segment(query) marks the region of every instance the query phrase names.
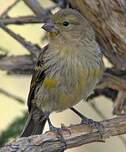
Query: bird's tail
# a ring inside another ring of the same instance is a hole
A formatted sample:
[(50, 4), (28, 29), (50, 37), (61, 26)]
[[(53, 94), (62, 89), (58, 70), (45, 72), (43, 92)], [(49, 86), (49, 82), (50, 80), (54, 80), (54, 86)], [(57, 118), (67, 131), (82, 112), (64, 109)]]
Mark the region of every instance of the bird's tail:
[(37, 109), (32, 109), (29, 114), (24, 128), (20, 136), (21, 137), (27, 137), (33, 135), (37, 135), (42, 133), (44, 129), (46, 121), (46, 119), (44, 115), (40, 110), (36, 108)]

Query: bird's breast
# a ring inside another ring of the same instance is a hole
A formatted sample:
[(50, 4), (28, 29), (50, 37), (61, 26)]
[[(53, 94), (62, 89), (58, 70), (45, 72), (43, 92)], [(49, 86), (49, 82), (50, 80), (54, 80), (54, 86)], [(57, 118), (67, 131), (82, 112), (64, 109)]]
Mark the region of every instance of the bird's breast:
[(51, 59), (47, 59), (47, 61), (44, 66), (46, 67), (50, 67), (46, 72), (46, 76), (41, 87), (40, 88), (36, 96), (40, 102), (37, 102), (38, 106), (42, 108), (43, 111), (61, 111), (73, 106), (83, 99), (86, 99), (88, 96), (92, 91), (94, 89), (97, 82), (101, 76), (102, 72), (100, 62), (96, 62), (96, 60), (93, 61), (89, 59), (88, 60), (82, 56), (78, 57), (74, 55), (69, 55), (65, 57), (61, 55), (57, 54), (58, 55), (47, 55), (48, 57), (52, 57)]

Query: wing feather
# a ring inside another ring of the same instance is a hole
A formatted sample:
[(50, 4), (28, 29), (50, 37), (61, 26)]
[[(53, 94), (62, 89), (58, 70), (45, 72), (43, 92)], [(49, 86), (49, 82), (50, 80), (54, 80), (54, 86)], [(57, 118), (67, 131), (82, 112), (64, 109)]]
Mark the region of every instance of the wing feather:
[(32, 105), (32, 101), (34, 98), (36, 88), (40, 83), (42, 84), (45, 78), (45, 69), (43, 67), (44, 62), (43, 57), (43, 56), (45, 52), (48, 48), (48, 44), (47, 46), (45, 46), (44, 50), (41, 52), (38, 58), (35, 68), (33, 73), (31, 82), (30, 89), (27, 102), (28, 107), (29, 111), (30, 112)]

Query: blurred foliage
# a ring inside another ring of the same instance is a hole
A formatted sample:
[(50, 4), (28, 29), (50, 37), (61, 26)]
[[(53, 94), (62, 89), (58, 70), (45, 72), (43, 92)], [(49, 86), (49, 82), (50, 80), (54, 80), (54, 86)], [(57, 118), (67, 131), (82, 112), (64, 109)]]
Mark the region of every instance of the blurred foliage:
[(0, 138), (0, 145), (2, 145), (7, 142), (12, 138), (14, 138), (18, 136), (18, 134), (19, 136), (24, 126), (26, 119), (26, 115), (27, 115), (25, 111), (24, 114), (24, 115), (15, 119), (8, 127), (7, 129), (2, 132), (1, 131)]

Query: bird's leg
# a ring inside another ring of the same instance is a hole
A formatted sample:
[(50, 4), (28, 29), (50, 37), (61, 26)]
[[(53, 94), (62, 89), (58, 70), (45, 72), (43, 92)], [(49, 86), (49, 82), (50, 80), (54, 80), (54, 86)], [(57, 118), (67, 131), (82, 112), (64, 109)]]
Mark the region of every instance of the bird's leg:
[(45, 116), (48, 122), (50, 131), (58, 132), (62, 130), (60, 128), (56, 128), (55, 125), (54, 127), (49, 117), (50, 115), (50, 113), (49, 112), (45, 112)]
[(86, 124), (93, 128), (97, 129), (101, 136), (102, 138), (102, 131), (104, 130), (104, 126), (99, 122), (93, 120), (86, 117), (77, 110), (76, 109), (72, 107), (73, 108), (70, 108), (73, 112), (77, 114), (82, 120), (81, 122), (82, 124)]
[(64, 143), (64, 147), (63, 152), (67, 147), (66, 142), (61, 132), (62, 130), (62, 128), (58, 128), (54, 126), (53, 125), (49, 117), (50, 114), (48, 113), (44, 114), (46, 115), (46, 118), (48, 122), (50, 131), (55, 132), (56, 132), (56, 135), (59, 140), (63, 143)]
[(56, 128), (55, 125), (54, 127), (49, 117), (47, 119), (49, 126), (50, 131), (59, 132), (60, 130), (60, 128)]

